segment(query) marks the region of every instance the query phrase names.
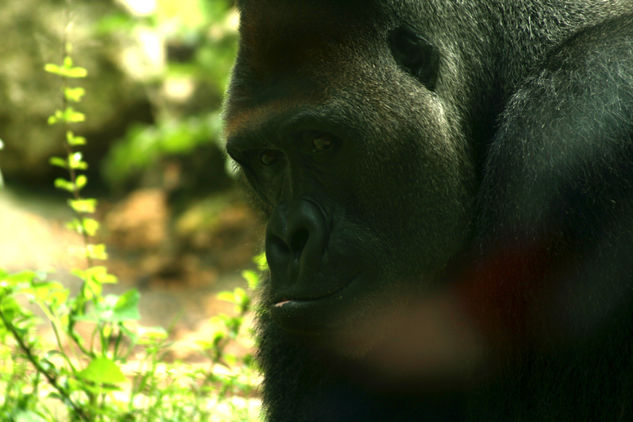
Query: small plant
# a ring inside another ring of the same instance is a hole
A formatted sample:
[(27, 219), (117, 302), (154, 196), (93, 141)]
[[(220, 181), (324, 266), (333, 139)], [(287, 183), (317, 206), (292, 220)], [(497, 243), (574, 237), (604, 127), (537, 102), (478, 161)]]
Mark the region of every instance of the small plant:
[[(244, 330), (248, 317), (253, 314), (253, 301), (252, 296), (260, 281), (259, 272), (267, 270), (264, 253), (254, 259), (259, 271), (247, 270), (243, 271), (242, 275), (249, 285), (247, 290), (239, 287), (231, 291), (225, 291), (218, 294), (218, 298), (234, 305), (234, 316), (221, 314), (212, 318), (212, 323), (216, 330), (210, 341), (199, 342), (203, 351), (210, 361), (212, 368), (221, 365), (228, 369), (237, 365), (245, 370), (240, 374), (232, 374), (227, 377), (225, 371), (209, 371), (206, 381), (212, 385), (221, 385), (219, 393), (221, 398), (230, 392), (237, 392), (241, 394), (252, 394), (258, 382), (253, 383), (252, 376), (259, 376), (255, 359), (250, 353), (239, 358), (227, 351), (227, 346), (239, 340), (243, 336), (248, 343), (255, 337), (252, 326)], [(247, 382), (239, 377), (246, 376)]]
[[(1, 273), (0, 296), (0, 320), (22, 356), (35, 372), (31, 384), (30, 400), (18, 400), (17, 406), (7, 407), (13, 397), (24, 397), (24, 391), (14, 389), (5, 395), (3, 420), (52, 416), (36, 406), (37, 394), (47, 390), (40, 384), (44, 379), (48, 384), (47, 397), (59, 399), (66, 407), (72, 420), (101, 420), (111, 411), (104, 403), (126, 378), (119, 366), (132, 352), (139, 339), (138, 334), (130, 328), (129, 323), (139, 319), (138, 307), (139, 291), (131, 290), (121, 295), (103, 295), (103, 286), (118, 281), (100, 262), (108, 258), (105, 245), (92, 241), (100, 225), (92, 216), (97, 206), (97, 199), (83, 197), (81, 192), (88, 182), (87, 176), (81, 173), (89, 167), (78, 148), (86, 144), (86, 139), (76, 135), (71, 129), (72, 125), (85, 121), (85, 115), (74, 108), (85, 94), (83, 88), (72, 85), (72, 81), (86, 77), (87, 69), (75, 65), (71, 56), (71, 44), (65, 41), (62, 64), (46, 64), (45, 70), (60, 77), (62, 81), (62, 106), (48, 118), (49, 125), (62, 125), (65, 135), (66, 157), (51, 157), (50, 164), (67, 170), (68, 178), (55, 179), (55, 187), (68, 192), (70, 196), (68, 204), (76, 216), (66, 225), (83, 237), (83, 247), (76, 252), (86, 258), (85, 269), (74, 268), (71, 272), (82, 281), (79, 292), (73, 296), (60, 282), (50, 280), (48, 273), (27, 271), (16, 274)], [(25, 300), (39, 307), (54, 333), (56, 348), (46, 351), (36, 332), (37, 317), (32, 310), (24, 305)], [(93, 327), (88, 341), (77, 328), (80, 323)], [(13, 367), (21, 376), (25, 374), (22, 365)]]
[[(4, 186), (4, 182), (1, 170), (0, 171), (0, 188), (1, 190)], [(0, 140), (0, 151), (4, 148), (4, 144), (1, 138)]]
[[(65, 135), (65, 156), (51, 158), (50, 163), (65, 170), (67, 176), (55, 179), (54, 186), (69, 194), (68, 204), (75, 217), (66, 226), (83, 237), (83, 246), (74, 252), (85, 258), (85, 267), (71, 269), (71, 273), (81, 281), (79, 290), (74, 294), (47, 271), (26, 271), (11, 273), (0, 269), (0, 420), (9, 422), (80, 421), (241, 421), (257, 419), (259, 400), (251, 400), (259, 380), (252, 357), (248, 355), (238, 358), (228, 353), (227, 346), (241, 336), (252, 338), (252, 333), (243, 328), (252, 306), (251, 293), (259, 278), (255, 272), (244, 272), (250, 288), (221, 293), (219, 297), (236, 305), (236, 315), (215, 317), (218, 329), (212, 340), (201, 344), (200, 351), (209, 358), (210, 364), (201, 366), (165, 362), (164, 357), (170, 346), (167, 331), (160, 327), (143, 327), (138, 324), (140, 294), (135, 288), (118, 295), (106, 294), (105, 287), (118, 281), (103, 265), (108, 256), (106, 246), (94, 240), (100, 224), (94, 217), (98, 200), (81, 195), (89, 180), (84, 171), (88, 168), (80, 150), (88, 141), (74, 133), (73, 127), (87, 118), (77, 107), (86, 93), (76, 82), (87, 75), (87, 70), (73, 62), (71, 43), (64, 42), (62, 63), (45, 65), (45, 71), (61, 77), (62, 104), (48, 119), (48, 124), (61, 126)], [(52, 330), (52, 341), (42, 337), (42, 321)]]

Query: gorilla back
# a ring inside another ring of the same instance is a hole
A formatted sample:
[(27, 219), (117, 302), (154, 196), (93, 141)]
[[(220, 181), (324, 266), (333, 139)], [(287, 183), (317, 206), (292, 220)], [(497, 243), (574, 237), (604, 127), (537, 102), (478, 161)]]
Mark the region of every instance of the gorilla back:
[(265, 244), (271, 275), (262, 287), (259, 318), (259, 356), (264, 375), (263, 397), (269, 421), (454, 421), (633, 420), (633, 74), (633, 0), (535, 0), (239, 0), (241, 43), (226, 105), (227, 152), (240, 166), (244, 182), (268, 223)]

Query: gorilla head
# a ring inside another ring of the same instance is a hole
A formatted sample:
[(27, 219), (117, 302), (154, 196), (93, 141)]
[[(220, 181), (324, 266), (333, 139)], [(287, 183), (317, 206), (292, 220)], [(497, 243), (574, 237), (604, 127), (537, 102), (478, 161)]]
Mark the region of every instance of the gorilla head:
[[(615, 300), (631, 287), (631, 254), (622, 247), (632, 239), (632, 204), (633, 48), (632, 1), (622, 0), (609, 6), (588, 1), (525, 2), (479, 1), (241, 0), (240, 50), (226, 104), (227, 151), (239, 165), (252, 197), (267, 219), (266, 252), (271, 274), (262, 291), (260, 319), (260, 357), (265, 376), (264, 397), (271, 421), (347, 420), (414, 420), (435, 414), (453, 420), (470, 414), (472, 396), (484, 404), (477, 413), (490, 420), (497, 394), (509, 384), (522, 392), (526, 385), (514, 382), (533, 355), (548, 371), (533, 366), (534, 385), (542, 385), (569, 368), (554, 348), (569, 351), (595, 341), (597, 327), (621, 330), (612, 316), (632, 295)], [(531, 416), (572, 413), (574, 405), (550, 409), (546, 397)], [(594, 299), (603, 305), (575, 332), (570, 321), (591, 307)], [(595, 298), (596, 285), (607, 290), (606, 298)], [(621, 341), (631, 341), (628, 323)], [(594, 352), (577, 354), (590, 363)], [(428, 404), (441, 395), (443, 407)], [(609, 275), (594, 270), (609, 265)]]
[(461, 127), (466, 125), (453, 104), (442, 99), (433, 89), (442, 84), (436, 48), (407, 26), (393, 27), (386, 22), (376, 22), (375, 13), (359, 14), (359, 3), (333, 2), (324, 8), (322, 2), (287, 2), (277, 6), (244, 7), (242, 18), (242, 48), (227, 109), (228, 152), (239, 163), (269, 219), (266, 248), (271, 274), (269, 298), (273, 316), (283, 328), (309, 333), (344, 327), (378, 298), (414, 280), (416, 287), (431, 288), (450, 259), (460, 251), (470, 235), (475, 178), (473, 157)]

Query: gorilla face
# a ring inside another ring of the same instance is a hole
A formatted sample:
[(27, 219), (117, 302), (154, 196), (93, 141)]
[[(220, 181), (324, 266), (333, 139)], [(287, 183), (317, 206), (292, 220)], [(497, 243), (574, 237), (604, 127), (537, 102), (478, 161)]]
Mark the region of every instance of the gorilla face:
[(322, 2), (246, 2), (241, 7), (241, 43), (227, 102), (226, 115), (227, 151), (240, 167), (256, 201), (268, 219), (265, 250), (272, 275), (264, 291), (264, 307), (278, 326), (287, 332), (308, 336), (353, 330), (395, 303), (403, 304), (412, 293), (423, 294), (445, 279), (447, 264), (460, 253), (469, 239), (474, 195), (474, 164), (455, 110), (442, 96), (442, 51), (424, 34), (380, 11), (371, 10), (371, 20), (365, 19), (356, 2), (333, 2), (322, 8)]

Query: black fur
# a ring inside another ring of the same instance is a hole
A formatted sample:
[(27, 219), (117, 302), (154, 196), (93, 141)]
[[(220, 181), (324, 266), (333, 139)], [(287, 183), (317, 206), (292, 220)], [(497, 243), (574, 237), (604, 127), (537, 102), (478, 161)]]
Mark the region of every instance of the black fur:
[(259, 319), (259, 357), (265, 377), (263, 393), (268, 419), (274, 422), (347, 421), (633, 421), (633, 1), (541, 0), (241, 0), (241, 45), (226, 106), (227, 151), (242, 167), (245, 181), (269, 222), (266, 245), (272, 278), (263, 286)]

